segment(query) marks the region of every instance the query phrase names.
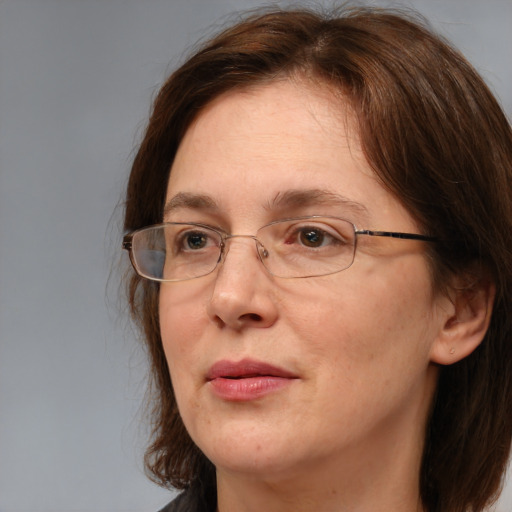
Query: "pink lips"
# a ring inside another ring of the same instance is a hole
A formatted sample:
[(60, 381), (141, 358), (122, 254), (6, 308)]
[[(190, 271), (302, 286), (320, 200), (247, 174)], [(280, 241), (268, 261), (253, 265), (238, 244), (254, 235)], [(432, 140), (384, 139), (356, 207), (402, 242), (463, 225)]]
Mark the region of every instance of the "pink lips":
[(220, 398), (230, 401), (248, 401), (257, 399), (279, 390), (293, 382), (298, 377), (287, 371), (269, 364), (249, 359), (245, 359), (238, 362), (223, 360), (216, 363), (211, 367), (206, 377), (208, 383), (215, 394)]

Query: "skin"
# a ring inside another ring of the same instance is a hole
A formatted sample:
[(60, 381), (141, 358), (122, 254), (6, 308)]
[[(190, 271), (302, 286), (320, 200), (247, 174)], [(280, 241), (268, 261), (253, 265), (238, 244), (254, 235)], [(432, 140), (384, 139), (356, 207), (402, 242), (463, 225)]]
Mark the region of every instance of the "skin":
[[(159, 313), (163, 343), (181, 416), (191, 437), (217, 468), (219, 511), (343, 511), (360, 512), (420, 510), (418, 479), (426, 418), (437, 378), (436, 359), (449, 358), (445, 330), (453, 314), (452, 302), (434, 293), (422, 242), (359, 237), (355, 261), (349, 269), (333, 275), (304, 279), (280, 279), (269, 274), (258, 259), (253, 240), (238, 237), (228, 242), (227, 259), (211, 274), (194, 280), (161, 284)], [(335, 215), (352, 221), (358, 228), (420, 232), (410, 214), (376, 179), (361, 151), (350, 113), (326, 92), (299, 81), (287, 80), (223, 95), (205, 108), (186, 133), (172, 167), (167, 192), (168, 202), (181, 193), (209, 195), (217, 204), (175, 202), (166, 212), (164, 221), (205, 223), (235, 234), (255, 234), (258, 228), (274, 220), (301, 215)], [(248, 357), (284, 368), (297, 377), (288, 385), (257, 400), (233, 402), (215, 396), (205, 377), (209, 369), (218, 360), (239, 361)], [(319, 200), (305, 201), (269, 208), (269, 203), (289, 190), (319, 189), (348, 198), (350, 205)]]

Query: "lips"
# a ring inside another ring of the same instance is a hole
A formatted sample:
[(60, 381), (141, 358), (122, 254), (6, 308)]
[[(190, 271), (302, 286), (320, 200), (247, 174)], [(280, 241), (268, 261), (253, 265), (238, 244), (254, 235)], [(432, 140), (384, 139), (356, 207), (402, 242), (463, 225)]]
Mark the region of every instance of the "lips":
[(296, 377), (292, 373), (280, 368), (267, 363), (257, 361), (248, 359), (245, 359), (238, 362), (224, 361), (220, 361), (214, 364), (210, 369), (207, 375), (207, 380), (211, 381), (218, 378), (228, 378), (235, 379), (259, 376), (268, 376), (286, 378), (292, 378)]
[(249, 359), (245, 359), (237, 362), (223, 360), (214, 364), (207, 373), (206, 380), (212, 391), (220, 398), (230, 401), (248, 401), (257, 399), (280, 390), (292, 383), (298, 377), (291, 372), (267, 363)]

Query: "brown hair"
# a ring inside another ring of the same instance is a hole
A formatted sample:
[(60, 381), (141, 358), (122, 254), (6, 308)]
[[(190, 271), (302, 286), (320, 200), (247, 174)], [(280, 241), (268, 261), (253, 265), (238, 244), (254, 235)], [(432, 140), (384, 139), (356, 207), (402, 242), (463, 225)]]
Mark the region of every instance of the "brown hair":
[[(307, 10), (277, 11), (253, 15), (209, 41), (169, 78), (157, 96), (145, 136), (134, 161), (127, 191), (125, 226), (126, 231), (161, 222), (168, 176), (178, 145), (191, 122), (210, 101), (227, 91), (293, 75), (326, 84), (348, 100), (356, 116), (362, 147), (370, 164), (385, 186), (401, 201), (426, 232), (444, 241), (433, 245), (431, 255), (434, 283), (438, 288), (446, 284), (450, 275), (481, 267), (496, 283), (497, 292), (490, 327), (480, 347), (459, 363), (441, 368), (438, 386), (427, 427), (420, 481), (422, 499), (428, 511), (480, 511), (497, 496), (508, 458), (512, 433), (512, 196), (511, 192), (512, 138), (510, 125), (485, 83), (461, 55), (424, 26), (422, 22), (394, 12), (372, 9), (354, 9), (326, 17)], [(153, 386), (153, 439), (145, 457), (148, 470), (157, 482), (183, 489), (196, 480), (213, 483), (215, 469), (188, 436), (178, 412), (160, 336), (158, 316), (158, 285), (132, 274), (129, 284), (129, 298), (133, 316), (142, 328), (149, 353)]]

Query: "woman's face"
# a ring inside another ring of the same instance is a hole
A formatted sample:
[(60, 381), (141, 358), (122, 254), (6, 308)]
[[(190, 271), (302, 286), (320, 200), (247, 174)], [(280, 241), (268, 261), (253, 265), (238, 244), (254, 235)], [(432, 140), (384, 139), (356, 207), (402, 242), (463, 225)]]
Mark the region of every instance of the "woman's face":
[[(253, 239), (235, 238), (227, 242), (227, 257), (212, 274), (192, 280), (161, 285), (159, 310), (162, 339), (181, 416), (190, 436), (221, 473), (263, 475), (268, 479), (285, 477), (301, 471), (359, 468), (367, 474), (376, 464), (393, 466), (419, 462), (425, 420), (436, 381), (436, 370), (430, 363), (430, 354), (442, 325), (438, 299), (432, 290), (424, 243), (360, 236), (353, 266), (333, 275), (303, 279), (283, 279), (270, 275), (259, 260)], [(233, 234), (254, 235), (260, 227), (276, 220), (307, 215), (327, 215), (345, 218), (361, 229), (419, 232), (409, 213), (381, 186), (363, 156), (349, 112), (333, 102), (327, 92), (289, 81), (226, 94), (208, 106), (187, 131), (173, 164), (168, 185), (165, 222), (201, 222)]]

